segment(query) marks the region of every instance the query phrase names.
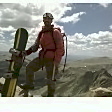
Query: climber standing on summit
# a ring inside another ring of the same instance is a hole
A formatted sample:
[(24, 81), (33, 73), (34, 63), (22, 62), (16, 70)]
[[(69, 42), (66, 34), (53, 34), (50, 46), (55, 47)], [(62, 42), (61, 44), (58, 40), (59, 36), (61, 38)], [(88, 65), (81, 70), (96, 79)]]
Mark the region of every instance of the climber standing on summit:
[(53, 97), (55, 92), (56, 74), (57, 76), (58, 71), (58, 67), (63, 56), (65, 52), (64, 50), (63, 35), (62, 36), (60, 28), (54, 28), (54, 24), (53, 26), (52, 23), (53, 19), (54, 19), (52, 14), (50, 13), (45, 13), (43, 16), (43, 18), (44, 26), (42, 26), (42, 30), (40, 31), (36, 40), (34, 44), (27, 50), (23, 51), (20, 55), (25, 56), (29, 55), (33, 52), (36, 52), (40, 46), (41, 48), (41, 50), (39, 52), (39, 57), (36, 58), (31, 61), (26, 67), (26, 83), (20, 85), (21, 88), (24, 89), (33, 89), (34, 87), (34, 72), (35, 72), (44, 67), (46, 68), (47, 78), (48, 93), (47, 96), (49, 97)]

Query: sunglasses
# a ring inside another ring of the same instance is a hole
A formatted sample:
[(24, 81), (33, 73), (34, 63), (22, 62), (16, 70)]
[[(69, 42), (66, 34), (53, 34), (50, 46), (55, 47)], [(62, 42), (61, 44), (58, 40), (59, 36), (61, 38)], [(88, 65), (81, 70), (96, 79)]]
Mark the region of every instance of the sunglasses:
[(49, 18), (53, 19), (53, 17), (51, 13), (45, 13), (43, 16), (43, 18), (49, 17)]

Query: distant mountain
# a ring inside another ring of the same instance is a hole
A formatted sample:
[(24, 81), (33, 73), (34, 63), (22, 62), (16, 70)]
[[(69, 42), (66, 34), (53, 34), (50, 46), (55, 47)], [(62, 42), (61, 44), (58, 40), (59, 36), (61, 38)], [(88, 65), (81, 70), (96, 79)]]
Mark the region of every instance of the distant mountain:
[[(72, 55), (68, 54), (67, 57), (67, 61), (81, 60), (91, 58), (94, 56), (79, 55)], [(31, 60), (38, 56), (38, 55), (37, 51), (36, 53), (32, 53), (32, 54), (26, 57), (26, 58)], [(0, 56), (10, 56), (11, 54), (6, 51), (0, 51)], [(65, 58), (65, 56), (63, 56), (63, 61)]]
[(68, 61), (81, 60), (92, 58), (94, 57), (92, 56), (80, 55), (68, 55), (67, 58)]

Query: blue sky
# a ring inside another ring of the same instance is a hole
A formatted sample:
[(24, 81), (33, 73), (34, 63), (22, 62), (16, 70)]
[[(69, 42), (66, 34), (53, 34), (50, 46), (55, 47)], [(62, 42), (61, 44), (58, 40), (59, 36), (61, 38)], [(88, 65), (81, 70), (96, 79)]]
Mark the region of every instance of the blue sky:
[(52, 13), (54, 17), (54, 21), (53, 23), (56, 27), (60, 27), (62, 30), (62, 32), (65, 32), (68, 38), (68, 54), (73, 55), (79, 55), (100, 56), (112, 56), (112, 4), (110, 3), (59, 3), (53, 2), (55, 3), (20, 3), (9, 3), (11, 4), (5, 3), (1, 3), (0, 6), (0, 51), (7, 51), (10, 49), (9, 48), (13, 47), (13, 44), (15, 32), (17, 28), (23, 27), (27, 29), (29, 34), (29, 37), (26, 49), (33, 44), (37, 36), (39, 31), (41, 30), (41, 26), (43, 25), (42, 19), (42, 15), (46, 12), (50, 12)]
[(68, 4), (71, 6), (72, 6), (72, 10), (65, 12), (67, 13), (63, 16), (68, 16), (68, 15), (70, 16), (75, 13), (79, 12), (83, 12), (87, 13), (81, 16), (81, 20), (79, 21), (75, 24), (70, 23), (62, 24), (64, 26), (65, 30), (66, 33), (69, 34), (73, 35), (75, 33), (84, 33), (82, 34), (87, 35), (92, 33), (96, 33), (100, 31), (111, 31), (111, 29), (109, 27), (112, 22), (112, 4), (109, 4), (108, 7), (103, 7), (102, 5), (93, 3), (92, 4), (88, 3), (83, 4), (85, 3), (76, 4), (78, 3), (74, 4), (76, 3), (72, 4)]

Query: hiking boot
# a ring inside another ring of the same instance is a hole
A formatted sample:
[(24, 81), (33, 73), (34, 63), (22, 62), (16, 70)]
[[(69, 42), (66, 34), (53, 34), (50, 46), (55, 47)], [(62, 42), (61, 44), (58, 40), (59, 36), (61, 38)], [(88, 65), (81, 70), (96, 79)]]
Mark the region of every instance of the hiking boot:
[(32, 85), (24, 83), (25, 84), (21, 84), (18, 86), (22, 89), (34, 89), (34, 85)]
[(52, 95), (41, 94), (41, 97), (54, 97), (56, 96)]
[(45, 97), (54, 97), (54, 95), (49, 95), (49, 94)]

